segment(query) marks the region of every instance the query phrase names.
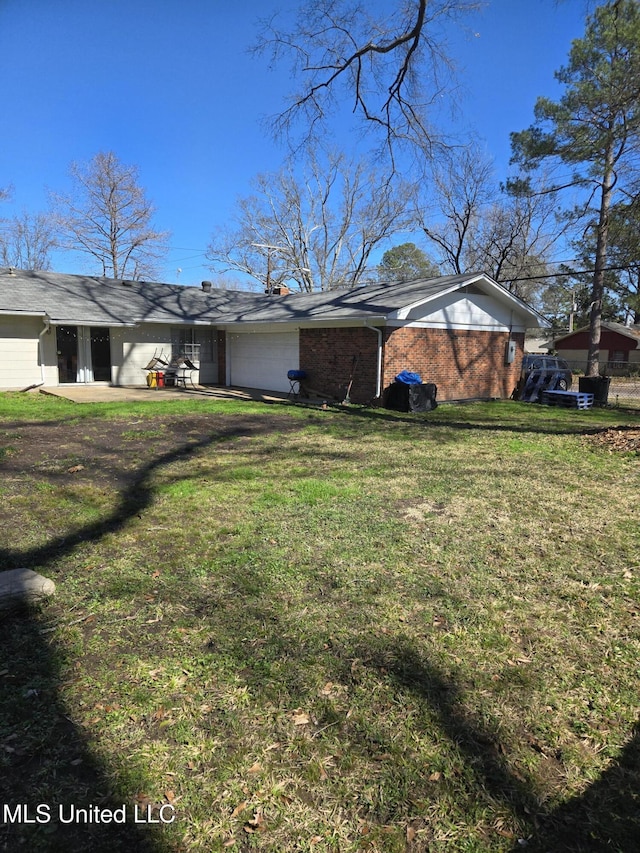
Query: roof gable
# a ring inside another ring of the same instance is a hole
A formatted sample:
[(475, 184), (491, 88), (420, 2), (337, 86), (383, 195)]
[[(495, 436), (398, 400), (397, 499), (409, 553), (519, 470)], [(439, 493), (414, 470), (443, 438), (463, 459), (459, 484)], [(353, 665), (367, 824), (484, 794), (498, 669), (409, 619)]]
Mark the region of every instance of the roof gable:
[[(601, 328), (630, 339), (639, 345), (640, 341), (640, 326), (635, 326), (629, 327), (617, 322), (609, 321), (601, 321)], [(554, 346), (561, 342), (566, 343), (569, 339), (580, 336), (589, 331), (590, 326), (583, 326), (564, 335), (554, 338), (552, 342)]]

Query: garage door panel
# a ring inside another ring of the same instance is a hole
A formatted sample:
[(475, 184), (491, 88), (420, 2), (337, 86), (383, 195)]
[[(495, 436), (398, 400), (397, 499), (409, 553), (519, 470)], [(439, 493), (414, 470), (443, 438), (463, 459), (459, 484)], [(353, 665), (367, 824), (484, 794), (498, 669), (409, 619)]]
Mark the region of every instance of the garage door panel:
[(229, 335), (230, 381), (231, 385), (277, 391), (289, 391), (287, 372), (292, 369), (297, 369), (299, 364), (299, 332), (254, 333), (233, 333)]

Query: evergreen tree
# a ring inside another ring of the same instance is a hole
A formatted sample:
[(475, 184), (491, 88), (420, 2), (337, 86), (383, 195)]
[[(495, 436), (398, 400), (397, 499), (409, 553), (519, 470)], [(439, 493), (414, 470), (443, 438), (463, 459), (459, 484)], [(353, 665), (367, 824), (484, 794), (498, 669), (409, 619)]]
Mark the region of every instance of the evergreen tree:
[[(605, 290), (605, 276), (612, 204), (621, 196), (628, 199), (637, 192), (640, 146), (640, 6), (637, 0), (614, 0), (601, 6), (588, 18), (584, 38), (573, 41), (567, 66), (556, 72), (556, 79), (565, 86), (565, 93), (558, 102), (539, 97), (535, 107), (535, 124), (525, 131), (512, 134), (513, 160), (528, 172), (542, 165), (573, 170), (570, 178), (561, 182), (562, 189), (579, 188), (586, 193), (586, 199), (572, 211), (577, 221), (587, 222), (585, 233), (594, 233), (594, 271), (591, 285), (588, 375), (598, 376), (600, 332)], [(548, 189), (560, 189), (560, 181)], [(519, 187), (526, 189), (527, 179)]]
[(431, 261), (427, 254), (413, 243), (409, 242), (392, 247), (383, 254), (378, 270), (379, 279), (384, 282), (396, 282), (422, 278), (427, 279), (436, 277), (440, 275), (440, 271), (437, 265)]

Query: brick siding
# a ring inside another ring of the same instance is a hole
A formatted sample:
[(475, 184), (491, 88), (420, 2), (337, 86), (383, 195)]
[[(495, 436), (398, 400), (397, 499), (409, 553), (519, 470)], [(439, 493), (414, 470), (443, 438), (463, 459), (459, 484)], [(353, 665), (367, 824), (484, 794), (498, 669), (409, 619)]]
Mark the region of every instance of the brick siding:
[[(434, 382), (438, 388), (438, 400), (481, 398), (508, 398), (514, 389), (519, 375), (524, 345), (524, 333), (513, 334), (511, 338), (516, 341), (516, 356), (512, 365), (505, 365), (505, 353), (509, 334), (505, 332), (427, 329), (402, 327), (383, 329), (383, 390), (389, 386), (400, 371), (406, 369), (420, 374), (424, 382)], [(304, 329), (300, 331), (300, 368), (307, 372), (309, 386), (315, 394), (337, 400), (344, 399), (356, 356), (353, 386), (349, 396), (354, 403), (368, 403), (374, 398), (376, 389), (377, 335), (370, 328), (346, 328)]]
[(402, 369), (406, 369), (419, 373), (424, 382), (434, 382), (438, 388), (438, 400), (449, 400), (475, 398), (509, 398), (514, 389), (519, 375), (524, 346), (524, 333), (514, 334), (510, 338), (516, 341), (516, 357), (511, 365), (505, 365), (505, 355), (509, 334), (505, 332), (403, 328), (385, 329), (384, 387), (388, 386)]
[[(352, 401), (358, 403), (367, 403), (375, 396), (376, 382), (378, 336), (373, 330), (363, 327), (356, 328), (334, 328), (300, 329), (300, 368), (307, 372), (306, 384), (314, 395), (340, 401), (344, 400), (353, 371), (353, 385), (349, 396)], [(354, 357), (358, 361), (354, 365)]]

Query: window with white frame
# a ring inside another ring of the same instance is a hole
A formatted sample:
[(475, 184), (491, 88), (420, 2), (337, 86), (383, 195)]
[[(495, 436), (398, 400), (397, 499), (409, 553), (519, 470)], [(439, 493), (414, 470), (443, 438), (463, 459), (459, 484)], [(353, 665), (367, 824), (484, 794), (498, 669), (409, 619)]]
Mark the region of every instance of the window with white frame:
[(212, 361), (213, 355), (213, 334), (211, 328), (183, 327), (173, 327), (172, 332), (172, 358), (175, 359), (181, 356), (195, 363)]

